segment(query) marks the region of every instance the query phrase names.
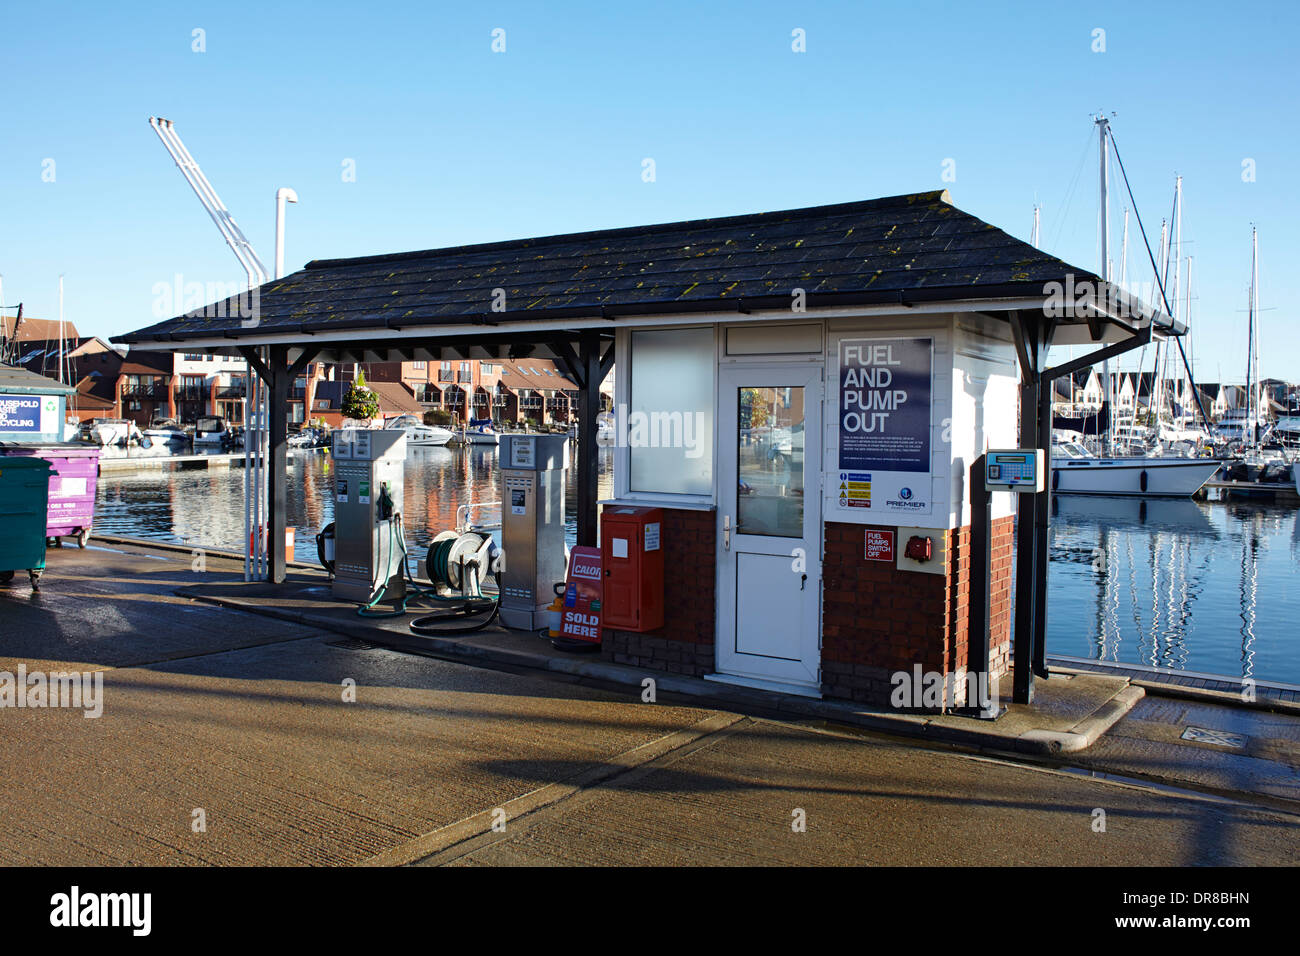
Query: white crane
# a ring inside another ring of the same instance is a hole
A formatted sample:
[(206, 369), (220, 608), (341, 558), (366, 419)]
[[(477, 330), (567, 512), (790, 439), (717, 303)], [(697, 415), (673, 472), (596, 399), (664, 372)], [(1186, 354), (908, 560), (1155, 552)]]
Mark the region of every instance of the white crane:
[[(262, 530), (265, 523), (265, 489), (264, 463), (266, 458), (268, 397), (264, 385), (246, 363), (244, 404), (245, 500), (245, 548), (244, 577), (246, 581), (266, 576), (267, 558)], [(271, 278), (260, 258), (175, 130), (172, 121), (152, 116), (149, 123), (191, 187), (245, 271), (249, 290), (262, 286)], [(276, 279), (283, 275), (284, 221), (284, 203), (299, 201), (293, 189), (281, 188), (276, 193)]]

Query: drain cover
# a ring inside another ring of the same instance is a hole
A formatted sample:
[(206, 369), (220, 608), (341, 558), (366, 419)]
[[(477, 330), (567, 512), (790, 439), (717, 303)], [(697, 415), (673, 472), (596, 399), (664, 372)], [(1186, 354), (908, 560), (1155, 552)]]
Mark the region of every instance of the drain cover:
[(327, 646), (355, 650), (365, 650), (374, 649), (378, 646), (357, 638), (346, 638), (338, 640), (325, 642)]
[(1241, 749), (1245, 747), (1247, 740), (1245, 736), (1222, 731), (1192, 726), (1187, 726), (1180, 738), (1192, 742)]

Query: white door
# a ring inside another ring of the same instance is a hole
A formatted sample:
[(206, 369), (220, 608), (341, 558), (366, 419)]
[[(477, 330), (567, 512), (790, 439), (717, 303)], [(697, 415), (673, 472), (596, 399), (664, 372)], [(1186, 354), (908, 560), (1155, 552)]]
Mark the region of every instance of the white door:
[(720, 376), (719, 427), (718, 605), (717, 672), (763, 686), (771, 684), (819, 692), (820, 559), (821, 369), (807, 366), (723, 366)]

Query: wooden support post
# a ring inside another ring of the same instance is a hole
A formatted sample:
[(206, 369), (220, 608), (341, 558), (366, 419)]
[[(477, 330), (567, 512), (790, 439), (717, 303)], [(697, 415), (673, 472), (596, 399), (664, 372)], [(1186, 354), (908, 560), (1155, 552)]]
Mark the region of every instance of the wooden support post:
[[(1016, 566), (1013, 679), (1013, 702), (1030, 705), (1033, 701), (1033, 674), (1037, 562), (1036, 529), (1037, 518), (1036, 495), (1017, 494)], [(1012, 326), (1021, 367), (1019, 445), (1023, 448), (1039, 447), (1039, 397), (1041, 362), (1040, 339), (1036, 323), (1027, 321), (1025, 315), (1012, 315)]]
[[(1033, 495), (1035, 515), (1035, 579), (1032, 671), (1036, 676), (1047, 678), (1049, 674), (1045, 661), (1047, 609), (1048, 604), (1049, 538), (1051, 499), (1051, 450), (1053, 381), (1040, 375), (1039, 386), (1038, 429), (1036, 448), (1042, 450), (1045, 458), (1045, 475), (1044, 490)], [(1046, 354), (1048, 343), (1046, 337), (1041, 346), (1041, 354)]]
[(287, 430), (288, 396), (294, 372), (288, 365), (287, 356), (288, 346), (278, 345), (269, 348), (271, 380), (269, 385), (268, 434), (269, 443), (267, 460), (265, 464), (268, 487), (268, 561), (269, 581), (282, 584), (286, 576), (286, 564), (284, 551), (287, 505)]
[(579, 341), (578, 357), (579, 387), (579, 416), (577, 470), (577, 544), (583, 546), (596, 546), (598, 542), (598, 504), (599, 450), (596, 443), (597, 429), (596, 417), (600, 410), (601, 356), (599, 335), (584, 334)]

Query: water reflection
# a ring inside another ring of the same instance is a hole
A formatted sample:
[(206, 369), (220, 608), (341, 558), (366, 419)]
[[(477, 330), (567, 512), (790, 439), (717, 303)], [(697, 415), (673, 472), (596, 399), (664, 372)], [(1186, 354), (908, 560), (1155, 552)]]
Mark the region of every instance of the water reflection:
[(1055, 654), (1238, 677), (1300, 683), (1300, 648), (1291, 640), (1300, 605), (1295, 595), (1297, 516), (1296, 510), (1256, 504), (1059, 496), (1053, 499), (1052, 563), (1049, 579), (1049, 651)]
[[(95, 529), (101, 533), (149, 538), (191, 545), (239, 550), (243, 533), (244, 472), (241, 458), (228, 465), (151, 467), (136, 471), (106, 470), (100, 478)], [(484, 520), (499, 519), (500, 482), (496, 447), (476, 444), (462, 448), (409, 447), (404, 476), (404, 522), (409, 545), (424, 547), (439, 532), (457, 525), (457, 509), (463, 505), (486, 505), (476, 516)], [(287, 524), (295, 528), (295, 556), (301, 560), (316, 561), (315, 532), (333, 520), (333, 483), (331, 458), (319, 450), (293, 450), (288, 457)], [(569, 469), (566, 496), (570, 544), (576, 538), (576, 471)], [(612, 496), (611, 451), (603, 450), (598, 495), (603, 498)]]

